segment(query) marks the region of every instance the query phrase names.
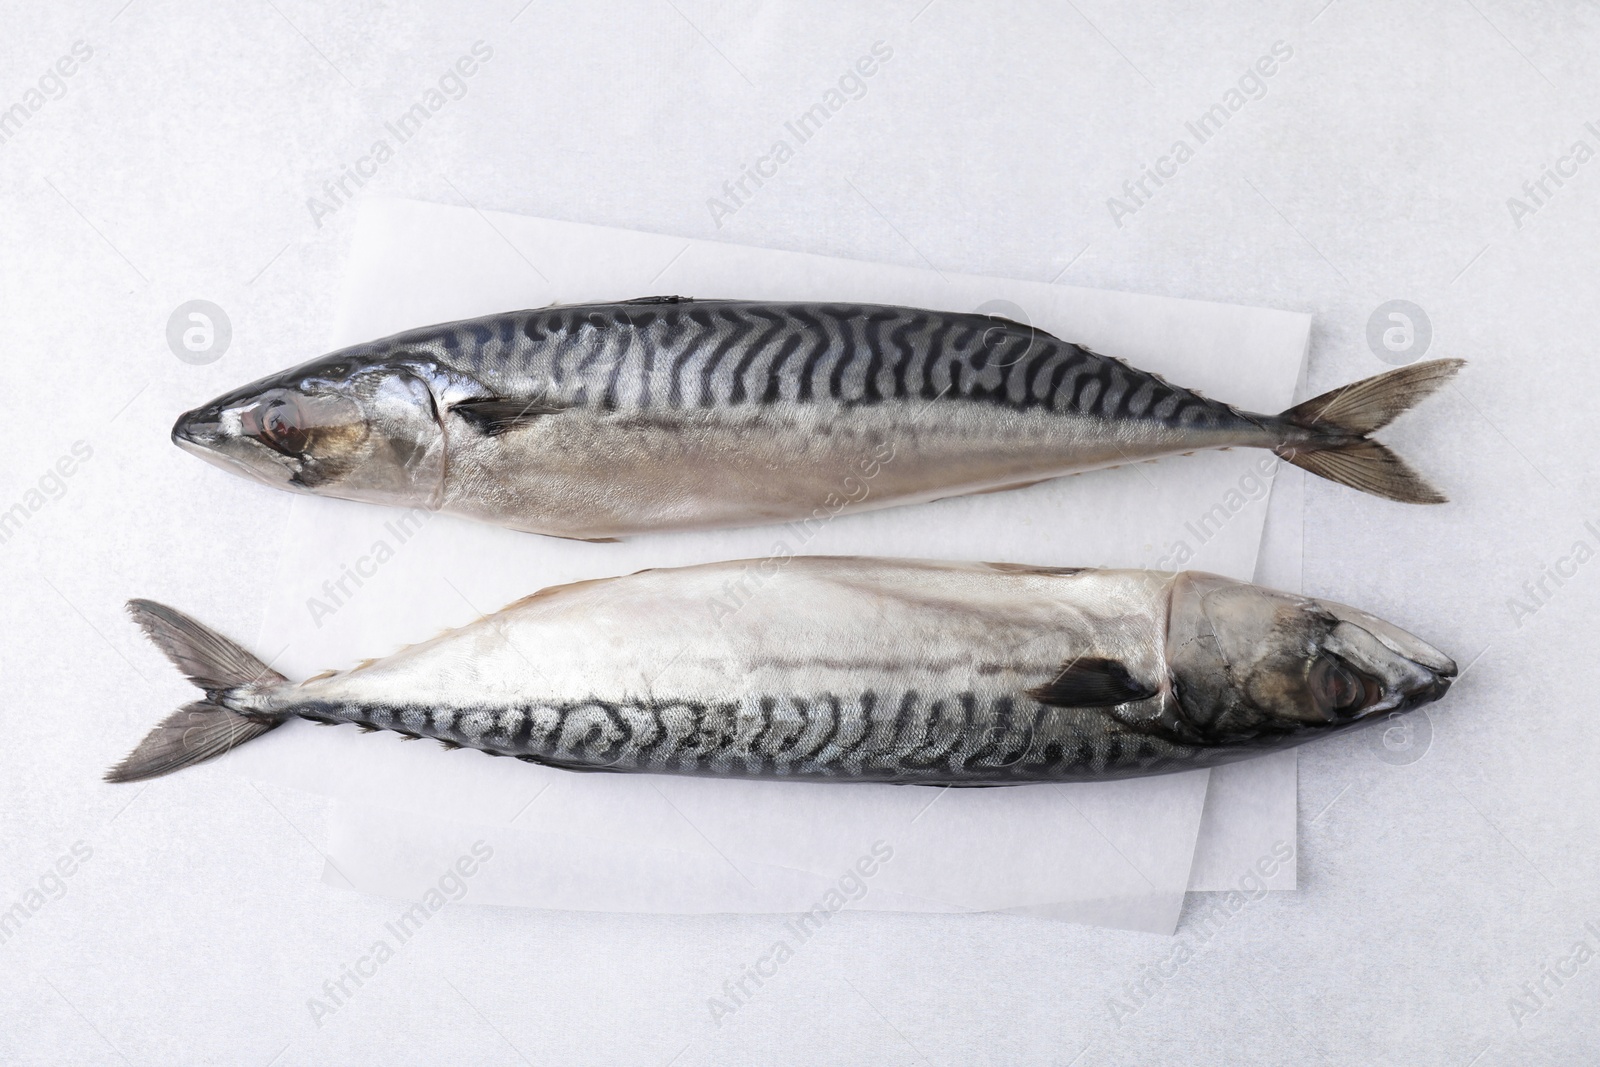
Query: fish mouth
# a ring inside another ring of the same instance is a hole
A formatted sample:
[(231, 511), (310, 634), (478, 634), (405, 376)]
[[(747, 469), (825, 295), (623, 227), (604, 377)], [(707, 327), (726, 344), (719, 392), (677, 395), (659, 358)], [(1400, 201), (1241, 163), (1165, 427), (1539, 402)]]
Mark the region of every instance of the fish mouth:
[(1408, 711), (1439, 700), (1450, 688), (1457, 675), (1455, 664), (1447, 660), (1445, 664), (1429, 664), (1408, 657), (1398, 662), (1386, 665), (1379, 680), (1382, 697), (1363, 712), (1359, 718), (1368, 718), (1379, 715)]
[(225, 430), (219, 414), (213, 409), (195, 409), (180, 416), (171, 430), (171, 440), (182, 450), (229, 471), (259, 480), (262, 475), (233, 453), (228, 444), (236, 439)]
[(173, 443), (185, 451), (208, 458), (214, 455), (217, 446), (222, 437), (222, 428), (216, 415), (203, 409), (195, 409), (180, 416), (172, 428), (170, 436)]
[(1404, 711), (1437, 701), (1449, 690), (1458, 674), (1455, 663), (1447, 661), (1449, 666), (1436, 668), (1412, 660), (1412, 665), (1422, 674), (1421, 678), (1402, 687), (1396, 695), (1397, 704), (1390, 710)]
[(223, 425), (221, 412), (213, 406), (185, 412), (175, 423), (170, 433), (171, 441), (181, 449), (233, 474), (273, 487), (288, 488), (286, 475), (280, 477), (256, 455), (259, 451), (247, 440)]

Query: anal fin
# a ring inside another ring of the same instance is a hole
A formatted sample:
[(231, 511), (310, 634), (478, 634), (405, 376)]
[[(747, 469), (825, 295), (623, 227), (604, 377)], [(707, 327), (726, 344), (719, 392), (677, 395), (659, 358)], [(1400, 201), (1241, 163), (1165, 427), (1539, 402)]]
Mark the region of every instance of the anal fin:
[(560, 770), (582, 773), (619, 773), (617, 768), (606, 766), (596, 766), (561, 760), (552, 757), (529, 754), (520, 754), (515, 757), (520, 760)]
[(1054, 476), (1011, 483), (973, 491), (964, 495), (985, 495), (1023, 489), (1049, 481), (1054, 480)]

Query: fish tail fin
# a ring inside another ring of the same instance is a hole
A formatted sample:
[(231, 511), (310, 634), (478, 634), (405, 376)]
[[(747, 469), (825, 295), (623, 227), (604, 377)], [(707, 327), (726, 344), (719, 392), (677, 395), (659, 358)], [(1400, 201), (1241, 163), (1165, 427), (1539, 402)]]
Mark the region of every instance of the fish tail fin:
[(1280, 458), (1322, 477), (1384, 498), (1409, 503), (1442, 504), (1448, 499), (1388, 448), (1367, 436), (1384, 427), (1447, 383), (1466, 362), (1459, 359), (1443, 359), (1402, 367), (1331, 390), (1282, 412), (1280, 420), (1315, 434), (1314, 438), (1280, 446), (1276, 451)]
[(189, 680), (205, 691), (205, 699), (186, 704), (157, 725), (123, 761), (104, 775), (109, 782), (132, 782), (156, 777), (215, 758), (281, 724), (283, 716), (236, 709), (239, 698), (261, 693), (286, 683), (287, 679), (237, 644), (171, 607), (137, 598), (128, 602), (129, 613), (150, 639)]

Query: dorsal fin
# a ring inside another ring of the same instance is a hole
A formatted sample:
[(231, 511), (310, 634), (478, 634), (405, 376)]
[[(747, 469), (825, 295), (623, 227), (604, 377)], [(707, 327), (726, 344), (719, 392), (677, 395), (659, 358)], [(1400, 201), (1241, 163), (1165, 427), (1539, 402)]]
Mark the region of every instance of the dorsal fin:
[(1060, 673), (1052, 681), (1028, 690), (1028, 695), (1042, 703), (1062, 707), (1106, 707), (1146, 699), (1159, 691), (1136, 680), (1121, 662), (1101, 657), (1084, 657), (1064, 665)]
[(1062, 567), (1001, 562), (985, 562), (980, 565), (995, 571), (1006, 573), (1046, 575), (1060, 575), (1064, 576), (1077, 574), (1087, 569), (1082, 567)]

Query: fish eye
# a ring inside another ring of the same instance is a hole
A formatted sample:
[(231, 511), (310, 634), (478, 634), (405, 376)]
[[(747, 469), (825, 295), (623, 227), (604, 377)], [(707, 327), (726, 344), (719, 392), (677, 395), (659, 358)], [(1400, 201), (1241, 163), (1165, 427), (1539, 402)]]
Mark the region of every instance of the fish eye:
[(1372, 681), (1331, 655), (1323, 655), (1312, 665), (1309, 675), (1311, 694), (1319, 710), (1337, 717), (1351, 717), (1379, 698), (1378, 688)]
[(276, 451), (288, 456), (302, 455), (310, 441), (310, 428), (297, 398), (292, 396), (271, 400), (264, 406), (258, 406), (245, 413), (242, 422), (245, 431)]

